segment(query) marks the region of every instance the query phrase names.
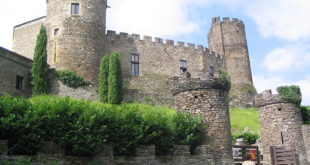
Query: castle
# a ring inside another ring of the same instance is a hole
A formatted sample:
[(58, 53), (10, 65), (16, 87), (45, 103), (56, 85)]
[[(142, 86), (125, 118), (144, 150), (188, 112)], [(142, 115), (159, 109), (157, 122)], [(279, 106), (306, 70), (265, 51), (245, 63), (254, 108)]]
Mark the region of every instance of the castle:
[(219, 17), (212, 19), (212, 26), (208, 35), (209, 49), (199, 45), (197, 47), (193, 44), (184, 44), (184, 42), (175, 42), (171, 40), (164, 41), (160, 38), (153, 38), (145, 35), (141, 40), (140, 35), (123, 33), (116, 34), (116, 32), (108, 30), (106, 33), (106, 20), (107, 0), (77, 0), (71, 1), (51, 0), (47, 0), (47, 12), (46, 16), (21, 24), (14, 27), (13, 47), (13, 51), (31, 59), (33, 58), (36, 37), (42, 24), (46, 26), (48, 38), (47, 52), (48, 56), (48, 62), (51, 68), (58, 70), (74, 70), (79, 75), (92, 83), (92, 87), (76, 90), (68, 89), (60, 84), (52, 83), (51, 93), (63, 96), (66, 95), (78, 98), (85, 98), (91, 100), (99, 100), (96, 91), (98, 84), (99, 64), (103, 55), (109, 54), (113, 51), (119, 51), (121, 55), (122, 70), (124, 79), (124, 99), (129, 102), (136, 101), (170, 106), (174, 105), (172, 93), (170, 91), (172, 77), (179, 76), (182, 72), (187, 71), (191, 72), (192, 77), (197, 78), (204, 74), (209, 74), (214, 76), (218, 76), (218, 70), (222, 67), (226, 67), (229, 74), (232, 85), (230, 93), (230, 102), (232, 106), (244, 107), (253, 105), (253, 98), (256, 92), (253, 86), (251, 71), (244, 25), (242, 21), (235, 19), (224, 18), (222, 21)]
[[(117, 33), (106, 29), (106, 20), (107, 0), (47, 0), (47, 15), (16, 26), (14, 27), (13, 42), (13, 52), (0, 47), (0, 94), (5, 92), (15, 96), (31, 96), (31, 88), (29, 84), (29, 71), (31, 67), (37, 35), (42, 24), (46, 27), (48, 39), (47, 48), (48, 62), (51, 68), (58, 70), (72, 70), (90, 82), (90, 86), (71, 88), (63, 84), (55, 77), (51, 76), (51, 94), (91, 100), (98, 100), (97, 90), (98, 86), (99, 64), (102, 57), (114, 51), (120, 52), (121, 56), (122, 71), (124, 80), (124, 101), (129, 102), (141, 102), (175, 107), (179, 111), (189, 112), (202, 117), (209, 127), (204, 142), (200, 149), (200, 156), (188, 157), (188, 151), (181, 150), (177, 153), (184, 152), (185, 156), (181, 154), (181, 158), (177, 155), (171, 159), (169, 164), (190, 164), (194, 162), (198, 164), (233, 164), (230, 126), (228, 105), (240, 107), (254, 106), (254, 96), (256, 92), (253, 84), (244, 24), (241, 20), (226, 18), (222, 20), (218, 17), (212, 19), (212, 23), (208, 36), (209, 49), (199, 45), (189, 44), (145, 36), (141, 38), (138, 34)], [(271, 164), (269, 146), (284, 145), (295, 145), (299, 160), (304, 165), (310, 158), (310, 140), (309, 135), (310, 127), (302, 125), (300, 114), (292, 104), (288, 103), (270, 92), (256, 96), (255, 106), (259, 107), (262, 127), (262, 146), (267, 164)], [(225, 67), (230, 76), (231, 86), (220, 81), (220, 71)], [(145, 164), (144, 160), (137, 158), (131, 164)], [(150, 156), (146, 158), (155, 162), (149, 164), (159, 164), (157, 158)], [(107, 161), (113, 160), (109, 150)], [(152, 147), (149, 152), (154, 153)]]

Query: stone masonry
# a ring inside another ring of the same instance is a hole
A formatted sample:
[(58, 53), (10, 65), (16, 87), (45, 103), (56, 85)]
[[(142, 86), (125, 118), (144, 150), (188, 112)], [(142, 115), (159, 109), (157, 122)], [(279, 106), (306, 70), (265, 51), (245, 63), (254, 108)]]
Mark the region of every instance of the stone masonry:
[(101, 151), (94, 156), (90, 157), (82, 157), (66, 156), (60, 147), (50, 142), (45, 142), (38, 154), (33, 156), (11, 155), (7, 155), (7, 141), (3, 140), (0, 140), (0, 163), (3, 161), (17, 161), (22, 158), (26, 157), (31, 159), (33, 165), (45, 165), (52, 162), (56, 163), (59, 165), (85, 165), (89, 164), (112, 165), (176, 165), (187, 165), (191, 164), (196, 165), (215, 165), (219, 164), (214, 159), (212, 155), (201, 152), (201, 148), (203, 148), (206, 146), (198, 146), (195, 151), (195, 154), (190, 155), (190, 146), (186, 145), (178, 145), (174, 146), (173, 151), (170, 155), (159, 156), (155, 155), (155, 146), (152, 145), (148, 146), (140, 146), (136, 148), (135, 156), (113, 156), (113, 149), (112, 145), (107, 144), (102, 146)]
[[(172, 82), (171, 79), (175, 76), (180, 76), (180, 60), (186, 61), (186, 69), (191, 72), (193, 78), (198, 78), (200, 71), (204, 72), (205, 75), (209, 74), (216, 75), (219, 68), (225, 67), (225, 60), (221, 54), (225, 55), (216, 49), (217, 53), (211, 51), (201, 45), (189, 44), (182, 42), (178, 42), (145, 36), (142, 38), (138, 34), (117, 33), (113, 31), (106, 31), (106, 16), (107, 0), (70, 0), (66, 1), (58, 0), (47, 0), (47, 15), (38, 19), (33, 20), (17, 26), (14, 29), (14, 37), (13, 50), (22, 55), (28, 57), (32, 57), (36, 35), (41, 24), (45, 25), (47, 29), (48, 41), (48, 60), (51, 67), (57, 70), (74, 70), (79, 75), (90, 81), (93, 93), (86, 95), (86, 99), (98, 100), (98, 94), (95, 92), (98, 87), (98, 79), (100, 60), (103, 56), (114, 51), (119, 51), (121, 55), (122, 65), (122, 70), (124, 77), (124, 95), (125, 101), (147, 102), (148, 103), (173, 106), (173, 95), (170, 91)], [(244, 82), (252, 89), (250, 68), (242, 67), (249, 62), (247, 54), (241, 53), (240, 57), (245, 64), (238, 68), (228, 67), (228, 69), (244, 69), (244, 72), (237, 72), (244, 75), (249, 81)], [(52, 94), (64, 95), (65, 93), (72, 97), (79, 98), (83, 98), (79, 91), (75, 93), (71, 89), (68, 91), (64, 88), (52, 88)], [(131, 56), (136, 53), (139, 57), (139, 75), (132, 75), (131, 70)], [(79, 4), (79, 14), (71, 14), (71, 4)], [(242, 92), (238, 97), (246, 97), (242, 103), (247, 104), (250, 96)], [(240, 34), (244, 34), (244, 26), (227, 26), (227, 29), (231, 28), (235, 29), (240, 27)], [(239, 34), (236, 30), (231, 30), (230, 34), (236, 33), (237, 37)], [(223, 35), (218, 31), (214, 31), (213, 35)], [(242, 39), (246, 37), (242, 35), (235, 39)], [(239, 59), (234, 62), (241, 65)], [(241, 42), (246, 44), (246, 39), (239, 42)], [(248, 89), (247, 86), (241, 86)]]
[(30, 69), (32, 65), (32, 61), (29, 59), (23, 56), (17, 54), (4, 48), (0, 47), (0, 95), (3, 95), (5, 93), (9, 94), (13, 96), (27, 96), (27, 97), (31, 95), (31, 90), (29, 80), (30, 76), (29, 78)]
[(230, 99), (230, 105), (240, 107), (248, 107), (253, 106), (253, 99), (256, 93), (256, 91), (253, 85), (251, 69), (247, 43), (245, 31), (245, 27), (243, 22), (237, 19), (224, 18), (222, 21), (219, 17), (212, 19), (212, 23), (211, 28), (208, 35), (208, 42), (210, 50), (211, 50), (223, 55), (226, 65), (227, 70), (230, 76), (231, 84), (232, 84), (229, 95)]
[(176, 78), (174, 82), (173, 94), (175, 95), (175, 99), (176, 109), (180, 111), (194, 114), (194, 115), (202, 117), (207, 126), (207, 132), (203, 141), (202, 144), (209, 146), (205, 152), (212, 150), (211, 154), (213, 154), (217, 161), (221, 162), (224, 164), (233, 164), (232, 153), (232, 147), (230, 125), (230, 121), (228, 107), (228, 98), (229, 84), (226, 82), (216, 78), (207, 76), (200, 79), (198, 78), (191, 78), (188, 72), (185, 73), (182, 78)]
[(278, 95), (273, 95), (270, 90), (266, 90), (261, 94), (257, 95), (255, 99), (255, 104), (259, 109), (261, 129), (261, 136), (262, 148), (264, 156), (264, 160), (267, 165), (271, 164), (270, 150), (270, 146), (288, 146), (286, 145), (294, 146), (296, 150), (296, 154), (300, 165), (307, 165), (307, 158), (305, 146), (303, 137), (302, 128), (302, 122), (300, 110), (293, 104), (288, 102), (284, 100)]

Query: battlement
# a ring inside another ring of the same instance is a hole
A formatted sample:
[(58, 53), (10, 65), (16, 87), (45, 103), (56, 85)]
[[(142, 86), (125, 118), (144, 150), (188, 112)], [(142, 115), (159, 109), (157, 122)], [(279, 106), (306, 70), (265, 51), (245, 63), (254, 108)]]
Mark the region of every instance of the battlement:
[(142, 37), (138, 34), (129, 34), (124, 32), (116, 33), (116, 31), (108, 30), (106, 34), (106, 35), (108, 38), (117, 39), (132, 39), (136, 41), (140, 41), (157, 44), (163, 44), (168, 46), (172, 46), (176, 48), (189, 49), (187, 50), (199, 51), (203, 52), (208, 56), (213, 56), (220, 59), (223, 59), (223, 56), (212, 51), (202, 45), (196, 45), (192, 43), (186, 43), (185, 45), (185, 42), (177, 41), (175, 42), (174, 40), (159, 38), (160, 37), (144, 36), (141, 38)]
[(203, 89), (220, 89), (224, 91), (228, 91), (230, 87), (228, 83), (218, 78), (208, 75), (204, 74), (199, 78), (191, 78), (191, 76), (189, 72), (185, 72), (185, 73), (180, 76), (182, 77), (174, 77), (173, 80), (173, 90), (172, 88), (173, 95), (175, 95), (179, 93), (189, 91)]
[(290, 103), (280, 97), (278, 94), (272, 94), (272, 92), (269, 88), (269, 90), (266, 90), (262, 93), (255, 96), (255, 103), (254, 103), (256, 107), (261, 107), (273, 104), (286, 103)]
[(242, 24), (244, 23), (240, 20), (236, 18), (225, 17), (224, 16), (222, 20), (221, 17), (215, 17), (213, 18), (212, 19), (212, 24), (220, 23), (229, 24)]

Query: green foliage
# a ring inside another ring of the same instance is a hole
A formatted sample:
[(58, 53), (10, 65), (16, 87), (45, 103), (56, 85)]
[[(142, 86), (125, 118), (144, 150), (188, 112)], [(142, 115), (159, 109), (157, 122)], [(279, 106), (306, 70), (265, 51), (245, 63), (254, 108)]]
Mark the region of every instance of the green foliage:
[(64, 84), (69, 87), (74, 88), (80, 87), (83, 86), (91, 84), (87, 81), (86, 81), (81, 77), (77, 75), (76, 74), (74, 71), (68, 70), (64, 70), (66, 71), (56, 71), (56, 77)]
[(230, 88), (231, 83), (230, 82), (230, 77), (227, 71), (225, 66), (223, 64), (219, 69), (219, 76), (220, 80), (221, 80), (227, 83)]
[(301, 111), (304, 125), (305, 124), (310, 124), (310, 106), (302, 106), (300, 107)]
[(123, 96), (122, 89), (123, 91), (122, 76), (121, 67), (120, 54), (117, 52), (113, 52), (110, 57), (109, 64), (109, 68), (108, 87), (109, 85), (108, 92), (108, 102), (112, 104), (119, 104), (122, 102)]
[(31, 165), (31, 162), (29, 158), (22, 157), (22, 158), (15, 162), (7, 161), (0, 161), (0, 165)]
[(251, 131), (258, 132), (260, 131), (259, 116), (259, 111), (255, 108), (246, 109), (234, 108), (230, 108), (229, 113), (230, 111), (230, 120), (233, 133), (234, 132), (239, 132), (243, 131), (246, 127)]
[(277, 88), (277, 92), (279, 93), (280, 97), (289, 102), (294, 104), (298, 106), (300, 106), (300, 105), (302, 98), (301, 92), (299, 86), (293, 85), (291, 86), (281, 86)]
[(110, 56), (109, 55), (105, 55), (101, 60), (100, 68), (99, 79), (99, 94), (100, 102), (107, 103), (108, 101), (108, 85), (109, 67), (109, 60)]
[(37, 37), (36, 46), (34, 51), (34, 55), (33, 64), (31, 70), (31, 75), (32, 79), (31, 83), (33, 86), (32, 91), (34, 96), (35, 95), (46, 94), (48, 90), (48, 82), (47, 78), (48, 74), (47, 55), (46, 47), (47, 43), (47, 39), (46, 30), (44, 26), (42, 25), (39, 33)]
[(233, 143), (237, 140), (235, 139), (242, 138), (243, 138), (244, 142), (248, 144), (255, 144), (257, 139), (260, 137), (258, 133), (254, 132), (244, 132), (240, 133), (233, 133), (232, 135), (232, 139)]
[(116, 105), (72, 99), (68, 97), (62, 98), (54, 96), (39, 96), (29, 99), (15, 98), (8, 96), (0, 96), (1, 117), (1, 137), (9, 139), (9, 149), (11, 154), (25, 154), (30, 155), (36, 153), (40, 147), (42, 141), (52, 141), (60, 145), (64, 148), (67, 155), (84, 156), (93, 155), (98, 152), (100, 146), (105, 143), (113, 144), (115, 155), (129, 155), (135, 153), (135, 147), (142, 144), (155, 144), (157, 155), (168, 153), (174, 144), (197, 144), (203, 137), (205, 129), (202, 119), (192, 117), (187, 114), (180, 114), (173, 110), (162, 107), (155, 107), (138, 104), (126, 104)]

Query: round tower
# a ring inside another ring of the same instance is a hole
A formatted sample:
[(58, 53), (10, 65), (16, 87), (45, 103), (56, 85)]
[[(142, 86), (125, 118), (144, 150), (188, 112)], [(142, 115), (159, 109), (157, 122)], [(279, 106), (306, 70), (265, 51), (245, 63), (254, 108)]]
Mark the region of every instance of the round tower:
[(207, 126), (206, 134), (202, 144), (207, 146), (203, 152), (215, 155), (214, 156), (215, 160), (221, 164), (233, 164), (232, 152), (231, 131), (229, 114), (228, 107), (228, 96), (229, 84), (224, 82), (219, 79), (213, 77), (197, 78), (191, 78), (187, 71), (181, 78), (176, 78), (174, 81), (173, 90), (172, 90), (175, 100), (175, 105), (177, 110), (183, 112), (191, 113), (195, 115), (203, 118)]
[(74, 70), (79, 75), (90, 81), (97, 82), (99, 64), (103, 51), (104, 39), (106, 27), (106, 16), (107, 0), (65, 0), (67, 1), (59, 0), (47, 0), (47, 10), (46, 23), (48, 39), (47, 51), (48, 55), (48, 61), (52, 68), (59, 70)]
[(215, 52), (224, 56), (225, 61), (227, 70), (230, 76), (231, 83), (231, 87), (229, 97), (230, 101), (230, 105), (240, 107), (247, 107), (253, 105), (253, 99), (256, 91), (253, 85), (250, 63), (247, 43), (245, 31), (245, 27), (243, 22), (237, 19), (233, 18), (232, 20), (229, 18), (225, 18), (221, 21), (220, 17), (212, 18), (212, 25), (208, 35), (208, 43), (209, 49)]
[(273, 95), (271, 90), (266, 90), (261, 94), (257, 95), (255, 99), (255, 104), (259, 109), (260, 118), (261, 132), (262, 151), (264, 156), (264, 160), (267, 164), (271, 164), (270, 146), (294, 146), (296, 151), (297, 158), (299, 159), (299, 164), (307, 164), (306, 160), (307, 160), (302, 131), (302, 122), (301, 113), (299, 109), (295, 105), (284, 100), (278, 95)]

